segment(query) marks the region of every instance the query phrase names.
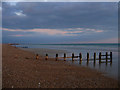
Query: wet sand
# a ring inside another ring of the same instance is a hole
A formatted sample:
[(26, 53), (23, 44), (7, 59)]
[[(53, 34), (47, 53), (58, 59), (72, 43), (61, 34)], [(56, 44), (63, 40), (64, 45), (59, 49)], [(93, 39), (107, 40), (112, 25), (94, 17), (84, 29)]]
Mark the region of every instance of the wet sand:
[(55, 61), (55, 59), (51, 59), (45, 60), (45, 58), (41, 56), (40, 55), (40, 59), (38, 60), (35, 59), (35, 54), (31, 52), (22, 50), (6, 44), (4, 44), (2, 48), (3, 49), (2, 53), (2, 87), (5, 88), (118, 88), (118, 84), (117, 80), (104, 76), (99, 72), (86, 67), (80, 67), (69, 64), (64, 61)]

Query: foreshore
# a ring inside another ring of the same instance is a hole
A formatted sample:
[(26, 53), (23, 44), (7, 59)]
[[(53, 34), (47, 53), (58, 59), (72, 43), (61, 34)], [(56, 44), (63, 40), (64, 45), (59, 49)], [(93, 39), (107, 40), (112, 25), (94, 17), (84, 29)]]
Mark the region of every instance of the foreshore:
[(39, 60), (36, 60), (35, 58), (35, 54), (31, 52), (22, 50), (18, 48), (5, 44), (3, 44), (2, 49), (2, 88), (118, 88), (118, 81), (113, 79), (106, 76), (103, 76), (102, 73), (98, 72), (97, 70), (93, 70), (89, 68), (80, 66), (75, 66), (67, 63), (63, 61), (55, 61), (55, 59), (50, 58), (52, 59), (45, 60), (45, 58), (41, 56), (40, 55)]

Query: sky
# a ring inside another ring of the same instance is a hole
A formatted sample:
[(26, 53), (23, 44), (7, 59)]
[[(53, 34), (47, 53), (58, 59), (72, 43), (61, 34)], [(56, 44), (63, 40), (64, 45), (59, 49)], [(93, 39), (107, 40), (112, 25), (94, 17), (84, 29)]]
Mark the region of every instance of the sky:
[(67, 43), (117, 43), (118, 41), (118, 3), (116, 2), (2, 2), (2, 13), (2, 37), (3, 43), (32, 43), (47, 44), (51, 44), (56, 43), (54, 44)]

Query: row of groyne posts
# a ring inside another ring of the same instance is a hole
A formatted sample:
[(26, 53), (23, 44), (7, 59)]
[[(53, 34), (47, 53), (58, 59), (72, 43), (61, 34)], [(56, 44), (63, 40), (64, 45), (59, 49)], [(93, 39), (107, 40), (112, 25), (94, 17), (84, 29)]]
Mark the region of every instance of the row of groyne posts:
[[(99, 60), (99, 63), (103, 62), (102, 61), (103, 59), (105, 63), (106, 62), (107, 64), (107, 62), (111, 62), (112, 64), (112, 52), (109, 53), (109, 55), (107, 51), (106, 54), (103, 55), (100, 51), (99, 56), (99, 58), (96, 58), (96, 53), (94, 53), (94, 58), (92, 59), (89, 58), (90, 54), (89, 56), (89, 53), (87, 53), (87, 59), (86, 59), (88, 63), (89, 61), (90, 60), (94, 60), (94, 64), (96, 61), (97, 60)], [(79, 58), (80, 61), (82, 61), (82, 53), (79, 53), (79, 56), (75, 56), (73, 52), (71, 57), (66, 57), (66, 53), (64, 53), (64, 57), (58, 57), (58, 54), (56, 54), (56, 56), (55, 60), (57, 61), (58, 59), (62, 59), (63, 58), (65, 62), (66, 60), (66, 58), (72, 58), (72, 61), (74, 61), (74, 58)], [(48, 60), (48, 54), (46, 54), (45, 60)], [(36, 59), (39, 59), (39, 57), (37, 53), (36, 55)], [(103, 57), (105, 58), (102, 58)], [(105, 60), (106, 60), (107, 61), (105, 61)]]

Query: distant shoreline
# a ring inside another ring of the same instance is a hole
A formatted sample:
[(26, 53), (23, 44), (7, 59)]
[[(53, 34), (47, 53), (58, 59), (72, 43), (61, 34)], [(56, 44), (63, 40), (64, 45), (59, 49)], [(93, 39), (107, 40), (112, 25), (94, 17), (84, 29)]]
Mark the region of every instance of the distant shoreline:
[[(10, 43), (10, 45), (120, 45), (120, 43), (64, 43), (58, 44), (60, 43), (56, 44), (57, 43), (50, 44), (46, 44), (42, 43), (44, 44), (34, 43)], [(8, 44), (9, 44), (9, 43), (8, 42)]]

